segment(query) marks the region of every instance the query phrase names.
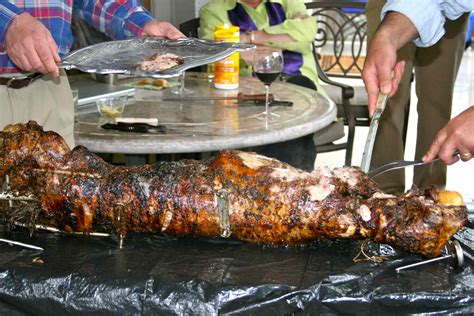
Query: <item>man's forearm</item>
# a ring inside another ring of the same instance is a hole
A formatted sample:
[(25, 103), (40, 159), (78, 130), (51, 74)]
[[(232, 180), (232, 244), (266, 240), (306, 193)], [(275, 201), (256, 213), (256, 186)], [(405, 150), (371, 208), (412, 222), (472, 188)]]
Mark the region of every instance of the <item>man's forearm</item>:
[(398, 50), (406, 44), (411, 41), (418, 37), (418, 32), (415, 26), (408, 17), (402, 14), (397, 12), (389, 12), (383, 21), (380, 25), (377, 34), (377, 36), (385, 37), (391, 41), (393, 46)]
[(100, 31), (115, 39), (123, 39), (134, 36), (138, 36), (141, 32), (141, 30), (146, 23), (154, 20), (141, 5), (138, 4), (137, 0), (125, 0), (121, 1), (103, 0), (75, 0), (74, 7), (80, 14), (83, 19)]

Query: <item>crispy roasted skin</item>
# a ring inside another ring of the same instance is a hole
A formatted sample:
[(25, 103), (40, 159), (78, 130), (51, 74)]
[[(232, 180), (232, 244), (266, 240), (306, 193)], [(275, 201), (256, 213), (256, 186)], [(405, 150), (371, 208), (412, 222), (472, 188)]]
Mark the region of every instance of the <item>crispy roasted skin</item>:
[(383, 194), (372, 180), (358, 168), (344, 167), (331, 170), (326, 168), (307, 173), (273, 159), (246, 152), (226, 151), (209, 160), (203, 161), (187, 160), (132, 167), (112, 166), (80, 145), (71, 151), (61, 137), (53, 132), (45, 132), (34, 122), (6, 127), (3, 133), (3, 160), (0, 177), (8, 173), (12, 189), (39, 197), (41, 207), (40, 222), (68, 231), (88, 232), (106, 229), (124, 234), (128, 231), (158, 233), (171, 235), (217, 237), (222, 234), (222, 219), (227, 214), (232, 238), (256, 243), (279, 244), (302, 244), (318, 239), (332, 238), (369, 239), (382, 243), (387, 243), (405, 250), (430, 256), (438, 256), (447, 242), (468, 220), (465, 205), (448, 206), (437, 203), (435, 191), (412, 192), (396, 197)]

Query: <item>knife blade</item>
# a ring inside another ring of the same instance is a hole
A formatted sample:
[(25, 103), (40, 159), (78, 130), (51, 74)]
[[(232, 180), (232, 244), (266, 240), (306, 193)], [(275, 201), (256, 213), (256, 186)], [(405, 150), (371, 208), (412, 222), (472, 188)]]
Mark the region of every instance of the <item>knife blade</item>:
[(388, 99), (388, 95), (386, 94), (379, 93), (377, 98), (376, 109), (375, 113), (371, 121), (367, 138), (365, 145), (360, 168), (361, 167), (362, 171), (367, 172), (369, 171), (372, 154), (375, 137), (376, 136), (380, 118), (385, 108)]
[[(228, 104), (228, 106), (265, 106), (265, 101), (255, 100), (253, 101), (248, 101), (232, 103)], [(289, 101), (286, 101), (274, 100), (268, 103), (270, 107), (275, 106), (293, 107), (293, 102)]]
[[(247, 101), (265, 101), (265, 94), (248, 94), (238, 93), (237, 96), (223, 97), (206, 97), (199, 96), (177, 97), (165, 97), (164, 96), (163, 101), (189, 101), (210, 100), (236, 100), (240, 102)], [(269, 101), (273, 101), (275, 99), (274, 98), (273, 94), (269, 94)]]

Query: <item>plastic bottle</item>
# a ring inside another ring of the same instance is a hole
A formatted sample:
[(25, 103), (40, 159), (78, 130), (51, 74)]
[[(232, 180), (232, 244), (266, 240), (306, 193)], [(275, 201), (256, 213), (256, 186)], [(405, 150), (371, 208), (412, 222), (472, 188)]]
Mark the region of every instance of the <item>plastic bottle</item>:
[[(239, 65), (240, 53), (235, 53), (230, 56), (215, 63), (214, 72), (214, 84), (215, 88), (220, 89), (237, 89), (239, 86)], [(240, 40), (240, 31), (239, 26), (225, 25), (223, 26), (217, 26), (215, 30), (214, 36), (214, 40), (218, 42), (222, 41), (229, 42), (233, 42), (238, 43)]]

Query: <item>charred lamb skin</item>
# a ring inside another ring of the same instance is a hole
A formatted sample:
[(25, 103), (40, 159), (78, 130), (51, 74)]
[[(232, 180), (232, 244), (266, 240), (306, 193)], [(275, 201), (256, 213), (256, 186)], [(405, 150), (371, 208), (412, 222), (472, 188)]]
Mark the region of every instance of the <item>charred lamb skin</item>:
[(181, 65), (185, 62), (183, 58), (174, 54), (169, 53), (161, 54), (158, 53), (144, 59), (141, 63), (138, 64), (138, 68), (148, 72), (157, 72), (162, 71)]
[[(387, 243), (410, 252), (421, 253), (430, 257), (439, 255), (447, 242), (467, 221), (466, 207), (459, 200), (459, 194), (454, 194), (454, 199), (444, 199), (444, 204), (438, 203), (440, 193), (433, 189), (396, 196), (385, 195), (372, 180), (357, 167), (343, 167), (332, 170), (325, 168), (308, 173), (276, 160), (248, 152), (225, 151), (206, 161), (186, 160), (134, 167), (112, 166), (80, 145), (71, 151), (61, 137), (53, 132), (44, 132), (36, 122), (7, 126), (3, 133), (3, 161), (0, 176), (8, 174), (13, 189), (37, 195), (42, 209), (38, 221), (68, 231), (88, 232), (105, 229), (125, 232), (129, 231), (188, 236), (220, 237), (221, 231), (219, 209), (227, 214), (232, 238), (249, 242), (282, 245), (302, 244), (318, 239), (334, 238), (351, 239), (369, 239), (382, 243)], [(458, 199), (454, 205), (448, 202)]]

